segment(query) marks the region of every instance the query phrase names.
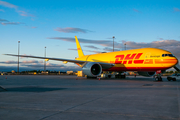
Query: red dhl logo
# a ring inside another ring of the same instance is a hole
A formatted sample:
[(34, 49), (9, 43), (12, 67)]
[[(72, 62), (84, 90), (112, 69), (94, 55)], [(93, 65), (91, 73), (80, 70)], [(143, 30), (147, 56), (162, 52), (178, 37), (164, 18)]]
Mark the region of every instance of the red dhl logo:
[(77, 48), (77, 50), (82, 50), (79, 48)]
[(126, 63), (131, 64), (132, 64), (132, 62), (135, 64), (141, 64), (145, 61), (143, 60), (139, 60), (139, 59), (143, 53), (136, 53), (132, 54), (127, 54), (126, 56), (124, 55), (116, 55), (115, 64), (128, 64)]

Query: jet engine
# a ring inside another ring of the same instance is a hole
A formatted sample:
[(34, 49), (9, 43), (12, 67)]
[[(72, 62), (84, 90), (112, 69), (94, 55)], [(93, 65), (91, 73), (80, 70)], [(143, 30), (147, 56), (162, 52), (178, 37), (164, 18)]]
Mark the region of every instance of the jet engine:
[(142, 76), (151, 77), (155, 75), (157, 73), (155, 72), (138, 72), (138, 74)]
[(82, 69), (83, 73), (89, 77), (96, 77), (100, 75), (102, 71), (102, 67), (101, 66), (99, 63), (92, 62), (88, 62)]

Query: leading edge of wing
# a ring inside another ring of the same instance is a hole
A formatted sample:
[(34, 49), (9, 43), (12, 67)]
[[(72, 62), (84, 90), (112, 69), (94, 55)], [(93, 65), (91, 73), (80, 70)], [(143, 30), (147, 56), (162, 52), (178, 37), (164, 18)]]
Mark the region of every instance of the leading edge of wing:
[(4, 54), (2, 55), (14, 56), (19, 57), (17, 56), (22, 57), (26, 57), (33, 58), (46, 59), (60, 61), (64, 61), (76, 63), (82, 64), (88, 61), (73, 60), (69, 59), (56, 58), (42, 57), (36, 56), (24, 55), (20, 55), (8, 54)]
[[(4, 54), (2, 55), (14, 56), (19, 57), (17, 56), (22, 57), (37, 58), (42, 59), (46, 59), (59, 61), (63, 61), (68, 62), (77, 63), (83, 65), (81, 64), (85, 64), (89, 62), (95, 62), (95, 61), (86, 61), (74, 60), (69, 59), (57, 58), (42, 57), (37, 56), (23, 55), (8, 54)], [(99, 63), (102, 67), (104, 69), (108, 69), (114, 66), (114, 64), (101, 62), (96, 61), (96, 64), (97, 63)]]

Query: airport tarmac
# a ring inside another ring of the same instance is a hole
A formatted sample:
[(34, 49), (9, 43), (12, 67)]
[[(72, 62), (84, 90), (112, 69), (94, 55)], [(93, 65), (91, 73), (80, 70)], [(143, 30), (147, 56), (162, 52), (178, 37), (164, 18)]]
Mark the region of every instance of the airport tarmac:
[(44, 75), (43, 75), (9, 75), (5, 76), (0, 76), (0, 86), (3, 88), (0, 88), (0, 120), (126, 120), (130, 119), (137, 120), (147, 120), (176, 119), (174, 120), (180, 119), (180, 81), (169, 81), (163, 76), (163, 82), (153, 82), (152, 78), (143, 77), (137, 76), (136, 78), (129, 76), (125, 79), (100, 79), (102, 80), (94, 79), (78, 78), (75, 76)]

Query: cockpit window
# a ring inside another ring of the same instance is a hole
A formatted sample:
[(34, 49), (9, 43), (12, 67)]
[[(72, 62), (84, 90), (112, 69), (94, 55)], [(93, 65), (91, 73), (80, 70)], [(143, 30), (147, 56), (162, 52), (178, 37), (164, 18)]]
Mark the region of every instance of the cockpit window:
[(162, 54), (162, 57), (166, 57), (167, 56), (172, 57), (176, 57), (172, 54)]
[(169, 54), (170, 57), (176, 57), (172, 54)]

